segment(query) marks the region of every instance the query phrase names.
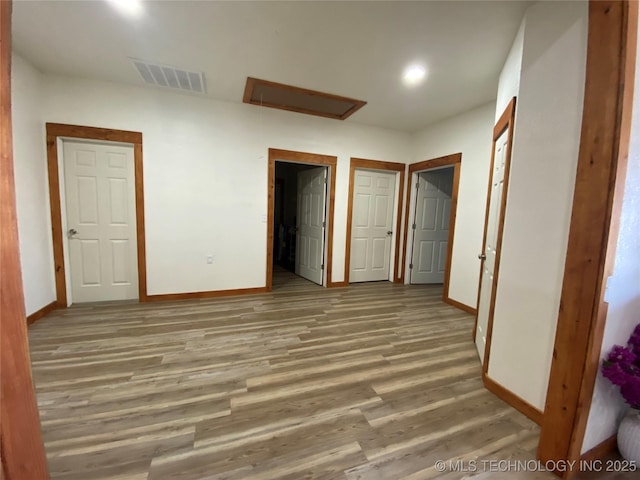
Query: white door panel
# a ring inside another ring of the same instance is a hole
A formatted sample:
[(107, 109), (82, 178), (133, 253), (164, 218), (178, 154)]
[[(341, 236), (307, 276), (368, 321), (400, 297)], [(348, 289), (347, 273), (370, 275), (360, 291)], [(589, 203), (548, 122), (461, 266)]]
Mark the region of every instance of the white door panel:
[(411, 273), (409, 281), (413, 284), (432, 284), (443, 283), (446, 265), (448, 247), (449, 227), (453, 178), (453, 168), (449, 168), (430, 172), (423, 172), (418, 175), (418, 187), (416, 197), (415, 222), (412, 226), (413, 230), (413, 244), (410, 268)]
[(418, 262), (414, 264), (413, 269), (417, 271), (433, 271), (433, 261), (435, 246), (435, 242), (428, 240), (424, 240), (419, 242), (418, 243), (419, 250), (418, 255)]
[(509, 134), (508, 128), (498, 139), (495, 144), (494, 160), (491, 183), (491, 190), (487, 223), (485, 235), (485, 247), (484, 252), (485, 258), (482, 262), (481, 278), (478, 308), (477, 313), (476, 346), (481, 359), (484, 359), (489, 312), (495, 271), (496, 257), (496, 246), (500, 221), (500, 211), (503, 192), (507, 145)]
[(440, 242), (439, 246), (438, 265), (438, 270), (444, 273), (446, 266), (447, 255), (448, 249), (448, 242)]
[(324, 246), (325, 228), (326, 193), (327, 167), (320, 167), (298, 172), (297, 224), (295, 270), (297, 274), (315, 283), (322, 285), (323, 281)]
[(358, 238), (352, 240), (351, 253), (351, 266), (352, 270), (365, 270), (367, 265), (366, 261), (367, 257), (367, 249), (368, 239), (364, 238)]
[[(77, 239), (80, 252), (75, 257), (80, 259), (81, 269), (81, 286), (100, 286), (102, 282), (99, 241), (97, 240), (93, 240)], [(76, 275), (76, 270), (73, 265), (73, 261), (72, 262), (72, 276)], [(72, 253), (71, 258), (73, 259), (74, 255)], [(76, 280), (72, 283), (76, 284)]]
[(71, 297), (74, 303), (134, 299), (138, 297), (138, 282), (135, 203), (135, 185), (133, 147), (64, 141), (63, 148), (65, 190), (71, 282)]
[[(370, 200), (370, 194), (362, 194), (358, 193), (355, 195), (353, 213), (354, 217), (352, 227), (363, 228), (367, 228), (369, 224)], [(354, 208), (357, 203), (358, 208)]]
[(393, 225), (393, 210), (395, 195), (396, 174), (383, 172), (356, 169), (354, 175), (354, 192), (352, 216), (352, 227), (349, 282), (359, 282), (388, 280), (390, 276), (390, 264), (392, 241), (391, 233)]

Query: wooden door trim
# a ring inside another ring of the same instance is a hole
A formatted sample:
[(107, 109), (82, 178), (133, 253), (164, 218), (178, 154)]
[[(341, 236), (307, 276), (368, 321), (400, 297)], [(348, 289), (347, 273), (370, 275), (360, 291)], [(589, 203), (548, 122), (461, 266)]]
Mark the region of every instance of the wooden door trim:
[[(492, 187), (492, 178), (495, 159), (495, 146), (496, 142), (504, 132), (508, 130), (507, 146), (502, 194), (498, 222), (498, 231), (496, 241), (496, 256), (489, 308), (483, 363), (483, 378), (488, 376), (488, 368), (490, 352), (498, 282), (502, 240), (504, 228), (504, 222), (506, 211), (513, 139), (516, 103), (516, 97), (513, 97), (494, 126), (492, 140), (492, 152), (489, 173), (483, 239), (481, 252), (485, 251)], [(476, 316), (474, 324), (473, 337), (475, 342), (478, 319), (478, 311), (482, 280), (482, 268), (484, 260), (481, 260), (480, 264), (478, 284), (478, 292), (476, 306)]]
[(0, 277), (2, 324), (0, 344), (1, 393), (0, 410), (0, 462), (2, 470), (0, 475), (8, 480), (25, 479), (44, 480), (49, 478), (32, 376), (27, 331), (27, 327), (19, 248), (14, 172), (11, 102), (11, 24), (12, 1), (1, 1), (0, 7), (0, 220), (2, 226), (0, 260), (3, 269)]
[(44, 317), (50, 313), (58, 308), (58, 305), (56, 299), (38, 310), (27, 316), (27, 322), (29, 325)]
[[(482, 375), (483, 383), (488, 390), (538, 424), (542, 424), (543, 418), (543, 412), (495, 381), (489, 377), (488, 372), (498, 282), (501, 250), (507, 201), (513, 141), (516, 101), (516, 97), (513, 97), (494, 126), (492, 138), (492, 149), (486, 202), (483, 239), (481, 252), (485, 251), (490, 204), (491, 200), (493, 167), (495, 162), (496, 142), (504, 132), (508, 130), (507, 146), (503, 184), (503, 188), (498, 221), (498, 231), (496, 241), (496, 256), (489, 307), (484, 356), (482, 360)], [(475, 343), (478, 320), (478, 309), (480, 300), (482, 280), (482, 268), (484, 259), (480, 264), (478, 283), (478, 291), (476, 307), (476, 315), (472, 337)]]
[[(630, 140), (637, 42), (638, 2), (590, 1), (589, 16), (586, 77), (581, 135), (568, 243), (557, 327), (538, 455), (541, 460), (578, 460), (580, 456), (600, 360), (600, 354), (608, 307), (604, 301), (604, 281), (613, 268)], [(565, 473), (566, 479), (577, 472)]]
[(617, 443), (617, 433), (607, 438), (597, 445), (585, 453), (580, 455), (580, 461), (587, 463), (592, 463), (598, 460), (602, 459), (613, 452), (615, 452), (618, 446)]
[(393, 283), (400, 283), (402, 267), (399, 262), (400, 256), (401, 237), (400, 232), (403, 206), (402, 201), (404, 189), (404, 181), (406, 164), (394, 162), (390, 162), (375, 160), (370, 160), (352, 157), (350, 160), (350, 165), (348, 199), (347, 216), (347, 224), (345, 248), (345, 259), (344, 284), (349, 285), (350, 269), (351, 237), (352, 231), (353, 201), (355, 173), (355, 169), (364, 169), (394, 172), (399, 173), (399, 187), (396, 193), (397, 202), (396, 223), (395, 229), (397, 233), (396, 238), (394, 256), (394, 268)]
[(136, 218), (137, 246), (138, 284), (139, 302), (148, 302), (147, 289), (144, 202), (142, 139), (142, 133), (121, 130), (52, 123), (46, 123), (47, 162), (52, 229), (56, 295), (56, 301), (58, 308), (67, 308), (67, 291), (63, 244), (64, 240), (64, 233), (62, 229), (62, 211), (59, 179), (60, 175), (58, 160), (58, 138), (68, 138), (128, 143), (133, 145), (134, 153), (135, 198)]
[(507, 389), (488, 376), (484, 371), (482, 375), (483, 384), (486, 389), (530, 419), (536, 424), (541, 425), (543, 420), (543, 412), (539, 409), (535, 407), (528, 402), (511, 391)]
[(265, 287), (266, 291), (271, 291), (273, 284), (273, 253), (275, 193), (275, 161), (280, 160), (293, 163), (309, 164), (329, 167), (329, 178), (328, 207), (326, 220), (327, 224), (327, 258), (325, 259), (326, 287), (343, 286), (341, 282), (332, 282), (333, 231), (335, 200), (335, 184), (337, 165), (337, 157), (326, 155), (269, 148), (268, 160), (267, 213), (267, 230), (266, 283)]
[(452, 166), (454, 171), (449, 228), (449, 233), (447, 249), (447, 257), (445, 271), (442, 300), (446, 303), (461, 309), (471, 314), (475, 314), (475, 309), (450, 298), (449, 292), (453, 245), (455, 238), (455, 226), (457, 215), (458, 197), (462, 158), (462, 152), (423, 161), (409, 165), (408, 172), (408, 185), (406, 191), (406, 210), (404, 226), (404, 244), (402, 264), (402, 274), (400, 282), (404, 283), (406, 267), (408, 247), (409, 216), (411, 209), (411, 193), (413, 189), (414, 174), (433, 169), (448, 166)]

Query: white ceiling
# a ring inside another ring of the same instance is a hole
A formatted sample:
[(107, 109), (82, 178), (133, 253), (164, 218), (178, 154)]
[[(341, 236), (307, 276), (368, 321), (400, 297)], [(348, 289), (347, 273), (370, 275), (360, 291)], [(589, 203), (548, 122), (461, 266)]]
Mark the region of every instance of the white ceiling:
[[(364, 100), (369, 103), (347, 121), (413, 132), (433, 122), (495, 99), (498, 77), (525, 10), (531, 2), (516, 1), (342, 2), (144, 1), (144, 16), (136, 20), (124, 17), (104, 1), (14, 1), (14, 48), (43, 72), (144, 86), (128, 56), (205, 73), (209, 97), (241, 103), (247, 75)], [(402, 69), (412, 61), (423, 61), (429, 68), (428, 80), (418, 87), (408, 88), (402, 85)]]

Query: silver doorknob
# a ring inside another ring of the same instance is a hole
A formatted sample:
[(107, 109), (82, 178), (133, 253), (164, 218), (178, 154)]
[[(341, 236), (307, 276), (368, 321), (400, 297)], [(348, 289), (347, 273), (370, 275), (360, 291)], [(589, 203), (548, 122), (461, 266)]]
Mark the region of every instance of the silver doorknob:
[(486, 255), (484, 254), (479, 254), (478, 257), (480, 260), (484, 260), (486, 259)]
[(68, 237), (71, 238), (75, 235), (78, 234), (77, 230), (76, 230), (72, 228), (68, 230)]
[(387, 230), (387, 235), (392, 235), (393, 233), (393, 231), (389, 230), (388, 232)]

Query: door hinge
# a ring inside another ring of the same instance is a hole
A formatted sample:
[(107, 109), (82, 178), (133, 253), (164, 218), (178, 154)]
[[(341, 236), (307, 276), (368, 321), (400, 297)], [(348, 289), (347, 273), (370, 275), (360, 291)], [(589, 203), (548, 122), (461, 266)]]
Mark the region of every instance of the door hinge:
[(416, 189), (419, 189), (419, 182), (417, 182), (416, 185)]
[(326, 227), (326, 223), (324, 220), (322, 223), (322, 227), (325, 228)]
[(412, 224), (412, 228), (414, 231), (417, 227), (417, 226), (414, 222), (414, 224)]
[(409, 266), (410, 269), (413, 269), (413, 265), (412, 262)]
[(321, 270), (324, 270), (324, 264), (321, 265)]
[(324, 180), (324, 184), (328, 184), (328, 179), (325, 175)]

